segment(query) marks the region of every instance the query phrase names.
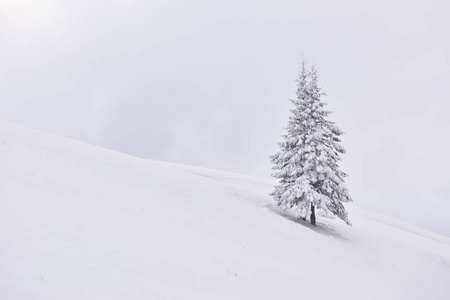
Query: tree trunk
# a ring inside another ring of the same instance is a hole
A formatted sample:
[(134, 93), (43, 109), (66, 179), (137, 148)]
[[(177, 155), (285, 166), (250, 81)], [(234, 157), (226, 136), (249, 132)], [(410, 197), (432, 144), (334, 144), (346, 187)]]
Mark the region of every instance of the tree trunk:
[(315, 208), (315, 207), (311, 202), (311, 211), (310, 220), (311, 224), (315, 226), (316, 224)]

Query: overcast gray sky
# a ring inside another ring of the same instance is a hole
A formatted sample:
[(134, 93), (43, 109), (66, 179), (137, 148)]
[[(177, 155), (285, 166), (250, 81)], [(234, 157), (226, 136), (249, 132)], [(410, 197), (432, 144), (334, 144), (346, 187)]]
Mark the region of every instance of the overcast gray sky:
[(450, 141), (449, 101), (450, 89), (450, 1), (239, 1), (142, 1), (124, 0), (110, 1), (0, 0), (0, 119), (91, 143), (145, 158), (196, 165), (268, 177), (271, 172), (268, 156), (276, 152), (292, 106), (288, 99), (295, 96), (295, 79), (298, 73), (302, 54), (319, 68), (321, 85), (327, 94), (325, 100), (334, 113), (331, 117), (346, 133), (342, 140), (348, 154), (343, 157), (342, 168), (349, 176), (347, 183), (355, 201), (367, 208), (390, 215), (450, 236)]

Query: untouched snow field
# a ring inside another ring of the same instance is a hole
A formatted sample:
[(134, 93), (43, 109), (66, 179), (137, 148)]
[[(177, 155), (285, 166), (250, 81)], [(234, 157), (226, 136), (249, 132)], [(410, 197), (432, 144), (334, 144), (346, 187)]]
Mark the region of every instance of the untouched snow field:
[(319, 218), (316, 229), (277, 209), (268, 195), (275, 181), (194, 167), (144, 160), (71, 140), (0, 122), (0, 299), (64, 300), (97, 299), (365, 299), (450, 299), (450, 239), (387, 217), (365, 211), (352, 204), (346, 205), (353, 227), (346, 226), (342, 221)]

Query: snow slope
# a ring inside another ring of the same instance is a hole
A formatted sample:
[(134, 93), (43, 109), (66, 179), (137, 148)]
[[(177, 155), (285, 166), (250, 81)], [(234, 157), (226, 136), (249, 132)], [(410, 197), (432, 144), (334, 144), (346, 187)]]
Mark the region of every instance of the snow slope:
[(195, 167), (144, 160), (71, 140), (0, 122), (0, 299), (56, 299), (279, 299), (283, 298), (346, 299), (450, 299), (450, 239), (387, 217), (368, 212), (353, 205), (347, 205), (353, 228), (340, 221), (320, 218), (316, 229), (277, 210), (268, 195), (272, 189), (273, 181)]

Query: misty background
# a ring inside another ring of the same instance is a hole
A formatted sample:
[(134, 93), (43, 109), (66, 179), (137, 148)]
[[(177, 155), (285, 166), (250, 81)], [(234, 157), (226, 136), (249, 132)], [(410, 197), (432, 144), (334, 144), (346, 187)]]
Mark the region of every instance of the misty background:
[(450, 236), (450, 159), (448, 153), (450, 146), (449, 96), (450, 92), (449, 54), (450, 50), (450, 1), (203, 1), (105, 1), (1, 0), (0, 6), (0, 120), (34, 128), (148, 159), (174, 162), (269, 177), (272, 167), (268, 157), (277, 151), (292, 107), (289, 99), (295, 97), (296, 83), (302, 57), (319, 67), (320, 83), (327, 95), (323, 99), (334, 114), (330, 117), (345, 133), (342, 144), (347, 149), (340, 168), (348, 174), (347, 184), (355, 202), (359, 205)]

